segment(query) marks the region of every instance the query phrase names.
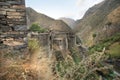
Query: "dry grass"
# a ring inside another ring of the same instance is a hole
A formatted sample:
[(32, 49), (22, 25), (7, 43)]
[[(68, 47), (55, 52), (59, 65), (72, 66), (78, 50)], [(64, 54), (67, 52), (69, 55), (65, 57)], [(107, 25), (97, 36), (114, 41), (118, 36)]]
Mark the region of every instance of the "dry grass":
[(108, 15), (108, 21), (112, 23), (113, 24), (120, 24), (120, 7), (117, 8), (112, 12)]
[[(34, 47), (32, 46), (33, 53), (31, 53), (27, 54), (27, 56), (30, 55), (29, 57), (26, 57), (23, 59), (19, 59), (18, 57), (20, 56), (18, 54), (17, 57), (17, 58), (14, 58), (15, 55), (9, 56), (9, 55), (7, 56), (3, 56), (7, 54), (11, 54), (11, 51), (8, 50), (7, 52), (7, 49), (1, 51), (0, 56), (0, 80), (53, 80), (54, 76), (52, 72), (52, 67), (53, 61), (47, 57), (46, 52), (43, 48), (38, 47), (39, 44), (32, 44), (35, 45)], [(25, 56), (26, 54), (22, 53)], [(8, 56), (10, 57), (8, 59)], [(37, 45), (37, 49), (36, 47)]]

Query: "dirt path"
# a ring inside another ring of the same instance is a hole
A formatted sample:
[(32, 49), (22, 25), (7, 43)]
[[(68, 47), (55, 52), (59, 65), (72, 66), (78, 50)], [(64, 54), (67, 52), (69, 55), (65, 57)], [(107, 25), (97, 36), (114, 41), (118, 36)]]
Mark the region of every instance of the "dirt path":
[(52, 75), (52, 68), (51, 70), (52, 61), (53, 60), (51, 60), (47, 57), (46, 57), (44, 49), (40, 49), (34, 53), (31, 57), (31, 61), (30, 68), (33, 70), (37, 71), (39, 76), (39, 80), (54, 80), (51, 78), (55, 77)]

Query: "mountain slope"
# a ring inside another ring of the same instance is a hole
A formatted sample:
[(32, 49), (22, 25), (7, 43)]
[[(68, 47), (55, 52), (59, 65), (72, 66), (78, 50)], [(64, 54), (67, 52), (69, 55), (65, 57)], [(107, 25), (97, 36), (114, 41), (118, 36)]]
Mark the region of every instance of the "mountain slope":
[[(113, 32), (120, 32), (118, 25), (119, 27), (119, 25), (111, 23), (111, 25), (107, 25), (109, 24), (108, 15), (111, 13), (120, 6), (120, 0), (106, 0), (90, 8), (86, 13), (83, 18), (84, 19), (79, 20), (75, 22), (76, 24), (74, 29), (77, 33), (77, 35), (81, 37), (82, 40), (83, 38), (83, 41), (85, 44), (90, 46), (94, 44), (95, 42), (99, 42), (99, 40), (101, 40), (114, 34)], [(92, 36), (95, 35), (96, 35), (96, 38)], [(120, 14), (118, 13), (117, 13), (118, 15)]]
[[(33, 8), (28, 7), (27, 9), (26, 7), (26, 11), (28, 23), (29, 27), (32, 23), (38, 23), (42, 26), (46, 27), (50, 26), (52, 22), (54, 19), (51, 18), (43, 14), (39, 13), (32, 9)], [(47, 23), (47, 24), (46, 25), (46, 23)]]
[(56, 30), (63, 31), (70, 31), (71, 32), (72, 31), (70, 27), (64, 22), (60, 20), (56, 20), (49, 17), (43, 14), (39, 13), (32, 9), (33, 8), (28, 7), (26, 10), (27, 18), (27, 23), (30, 28), (31, 24), (36, 23), (37, 23), (42, 27), (48, 29)]
[(55, 20), (51, 23), (53, 24), (49, 27), (54, 30), (54, 29), (60, 31), (65, 31), (70, 32), (68, 31), (72, 32), (71, 28), (64, 22), (61, 20)]
[(70, 18), (63, 18), (65, 17), (58, 19), (63, 21), (72, 28), (74, 27), (75, 20), (74, 20)]

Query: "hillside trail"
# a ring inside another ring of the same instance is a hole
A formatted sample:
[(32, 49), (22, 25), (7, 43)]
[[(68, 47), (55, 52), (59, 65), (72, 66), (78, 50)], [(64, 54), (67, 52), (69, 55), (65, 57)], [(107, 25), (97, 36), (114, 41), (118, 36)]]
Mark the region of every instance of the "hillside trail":
[(31, 70), (36, 72), (38, 76), (38, 80), (54, 80), (55, 76), (53, 74), (52, 70), (53, 60), (49, 58), (46, 54), (46, 50), (45, 49), (41, 49), (40, 47), (40, 49), (33, 53), (30, 58), (30, 62), (29, 63), (25, 65), (26, 70), (28, 70), (26, 69)]

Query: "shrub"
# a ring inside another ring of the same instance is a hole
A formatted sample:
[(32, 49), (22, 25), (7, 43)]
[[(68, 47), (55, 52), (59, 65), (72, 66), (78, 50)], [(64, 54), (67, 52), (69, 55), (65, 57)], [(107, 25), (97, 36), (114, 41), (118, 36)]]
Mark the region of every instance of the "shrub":
[(92, 38), (94, 38), (98, 35), (94, 33), (92, 36), (94, 37)]
[(46, 30), (42, 28), (42, 27), (37, 24), (35, 24), (35, 23), (31, 25), (30, 30), (30, 31), (42, 33), (46, 31)]
[(81, 56), (77, 48), (73, 48), (69, 51), (71, 52), (71, 56), (76, 64), (78, 64), (81, 60), (81, 58), (82, 54)]
[[(65, 61), (58, 62), (56, 66), (57, 70), (56, 68), (56, 71), (58, 74), (60, 78), (60, 80), (99, 80), (99, 79), (101, 75), (97, 74), (96, 71), (96, 70), (105, 71), (103, 70), (108, 70), (110, 69), (111, 71), (112, 67), (111, 66), (107, 66), (101, 63), (108, 58), (104, 53), (104, 51), (102, 52), (96, 53), (91, 55), (87, 57), (82, 59), (77, 65), (74, 61), (74, 60), (68, 57)], [(109, 74), (110, 73), (106, 74), (109, 75)]]
[(30, 52), (35, 52), (38, 48), (39, 50), (40, 45), (39, 47), (39, 41), (36, 39), (29, 39), (28, 43), (28, 47)]

